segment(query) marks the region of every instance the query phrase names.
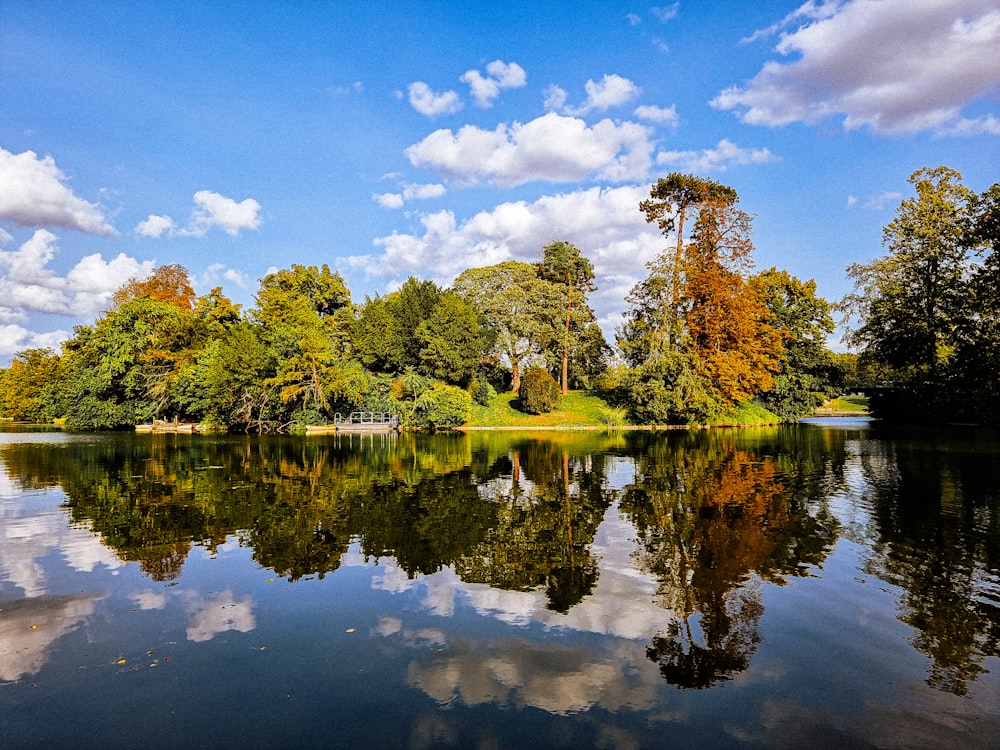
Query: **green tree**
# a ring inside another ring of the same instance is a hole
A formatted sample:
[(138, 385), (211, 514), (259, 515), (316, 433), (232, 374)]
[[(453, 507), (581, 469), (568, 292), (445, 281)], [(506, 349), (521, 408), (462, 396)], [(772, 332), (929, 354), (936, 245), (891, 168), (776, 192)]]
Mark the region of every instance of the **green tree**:
[(560, 241), (551, 243), (543, 248), (543, 258), (539, 266), (539, 275), (542, 279), (563, 287), (562, 302), (564, 318), (559, 349), (561, 357), (561, 385), (563, 396), (569, 392), (569, 362), (571, 349), (576, 345), (579, 334), (594, 318), (594, 313), (587, 303), (586, 293), (595, 290), (593, 266), (590, 261), (581, 255), (580, 250), (569, 243)]
[(996, 422), (1000, 421), (1000, 409), (994, 406), (1000, 396), (1000, 182), (980, 195), (970, 199), (969, 222), (966, 231), (965, 244), (968, 248), (986, 254), (982, 261), (974, 266), (969, 284), (971, 313), (964, 318), (959, 327), (955, 369), (958, 380), (956, 387), (977, 413), (977, 420)]
[(413, 337), (422, 344), (419, 354), (422, 372), (453, 385), (467, 386), (475, 375), (484, 356), (492, 349), (495, 336), (483, 317), (476, 311), (470, 303), (454, 292), (444, 292), (430, 315), (417, 326)]
[(603, 331), (597, 323), (590, 323), (581, 331), (573, 358), (570, 363), (569, 378), (571, 385), (578, 388), (592, 388), (599, 378), (607, 371), (609, 359), (614, 353), (605, 338)]
[(472, 398), (468, 391), (457, 387), (442, 383), (438, 383), (422, 393), (416, 400), (414, 406), (414, 413), (415, 423), (420, 426), (425, 426), (435, 429), (444, 429), (456, 427), (467, 421), (471, 410)]
[(785, 271), (771, 268), (753, 276), (750, 281), (773, 316), (773, 326), (783, 335), (783, 355), (771, 389), (758, 394), (757, 399), (772, 412), (786, 419), (793, 419), (812, 413), (832, 392), (831, 385), (837, 370), (825, 339), (835, 330), (831, 304), (817, 295), (815, 281), (802, 282)]
[(889, 254), (866, 264), (852, 264), (846, 272), (855, 280), (855, 291), (844, 299), (845, 310), (858, 321), (847, 336), (848, 343), (888, 365), (913, 382), (939, 382), (954, 354), (956, 330), (968, 316), (969, 251), (964, 242), (971, 191), (962, 185), (960, 173), (948, 167), (920, 168), (909, 179), (917, 194), (902, 201), (892, 222), (883, 229), (883, 242)]
[(54, 405), (47, 395), (47, 386), (59, 380), (62, 369), (60, 358), (50, 348), (35, 348), (21, 351), (14, 356), (9, 367), (0, 371), (0, 415), (18, 421), (45, 422), (62, 415), (54, 410)]
[(487, 320), (496, 333), (495, 347), (498, 354), (509, 363), (511, 370), (511, 390), (517, 392), (520, 386), (522, 366), (529, 356), (540, 353), (541, 343), (552, 338), (543, 312), (551, 303), (548, 284), (539, 279), (537, 267), (523, 262), (508, 261), (492, 266), (467, 270), (456, 278), (453, 289), (472, 304)]
[[(679, 351), (680, 319), (676, 314), (679, 303), (674, 299), (673, 279), (674, 265), (665, 254), (661, 254), (646, 264), (649, 274), (632, 288), (626, 297), (629, 307), (624, 316), (624, 323), (617, 331), (617, 343), (626, 364), (634, 368), (654, 365), (661, 359), (675, 355)], [(670, 334), (671, 329), (676, 329), (672, 341)]]
[(397, 364), (399, 373), (409, 367), (420, 367), (420, 351), (425, 345), (415, 334), (422, 322), (430, 317), (441, 298), (443, 291), (432, 281), (410, 277), (398, 290), (387, 296), (386, 303), (397, 325), (399, 355), (401, 359)]
[(367, 298), (361, 307), (351, 329), (351, 352), (366, 367), (379, 372), (397, 373), (405, 369), (406, 358), (402, 348), (401, 323), (394, 315), (386, 298), (378, 296), (374, 298)]
[(196, 299), (194, 305), (194, 314), (199, 323), (200, 331), (206, 341), (221, 337), (227, 330), (242, 319), (241, 305), (235, 304), (223, 294), (221, 287), (214, 287), (209, 293)]
[(278, 367), (277, 355), (264, 338), (264, 328), (247, 320), (231, 327), (222, 338), (216, 340), (202, 351), (197, 360), (197, 372), (192, 378), (193, 399), (201, 398), (201, 409), (227, 426), (250, 431), (265, 431), (282, 417), (282, 406), (273, 379)]
[(201, 344), (192, 308), (146, 295), (129, 299), (116, 309), (109, 311), (92, 326), (77, 327), (73, 338), (64, 344), (65, 377), (61, 397), (66, 405), (67, 424), (78, 427), (111, 428), (133, 424), (136, 420), (168, 415), (185, 416), (174, 396), (174, 388), (181, 371), (194, 359)]
[(641, 424), (692, 424), (705, 423), (719, 414), (722, 408), (722, 404), (717, 393), (703, 374), (698, 371), (691, 356), (685, 352), (669, 352), (628, 371), (624, 382), (625, 401), (634, 422)]
[(332, 273), (325, 263), (321, 268), (297, 265), (275, 272), (262, 279), (253, 316), (262, 327), (262, 336), (271, 351), (271, 359), (278, 367), (266, 384), (277, 388), (280, 399), (290, 409), (283, 419), (311, 422), (324, 420), (332, 405), (326, 384), (349, 348), (353, 311), (348, 290), (339, 273)]

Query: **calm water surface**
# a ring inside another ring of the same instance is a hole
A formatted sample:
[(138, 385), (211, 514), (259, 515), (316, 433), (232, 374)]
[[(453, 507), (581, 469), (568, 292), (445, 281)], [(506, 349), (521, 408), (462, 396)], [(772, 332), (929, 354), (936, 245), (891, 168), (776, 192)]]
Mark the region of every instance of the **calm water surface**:
[(8, 427), (0, 435), (0, 748), (666, 748), (1000, 748), (1000, 434), (972, 429), (892, 431), (861, 420), (834, 419), (778, 428), (652, 433), (476, 433), (464, 435), (256, 437), (61, 433)]

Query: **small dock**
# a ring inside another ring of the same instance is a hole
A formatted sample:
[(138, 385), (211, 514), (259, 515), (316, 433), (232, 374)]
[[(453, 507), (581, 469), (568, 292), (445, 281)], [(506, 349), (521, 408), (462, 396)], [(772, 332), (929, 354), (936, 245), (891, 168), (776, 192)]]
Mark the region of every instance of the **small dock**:
[(306, 434), (357, 433), (365, 434), (394, 432), (398, 430), (399, 419), (390, 412), (353, 412), (345, 419), (341, 414), (336, 413), (332, 424), (306, 426)]
[(154, 419), (152, 423), (142, 424), (138, 424), (134, 427), (136, 432), (161, 432), (184, 433), (192, 434), (198, 431), (196, 423), (174, 421), (158, 420)]

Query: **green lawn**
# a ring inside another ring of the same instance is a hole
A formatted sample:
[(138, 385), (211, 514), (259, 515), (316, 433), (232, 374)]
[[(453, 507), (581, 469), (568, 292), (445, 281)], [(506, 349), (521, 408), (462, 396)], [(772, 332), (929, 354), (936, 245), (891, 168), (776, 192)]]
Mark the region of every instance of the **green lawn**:
[(839, 396), (831, 401), (827, 401), (820, 410), (820, 413), (839, 412), (843, 414), (868, 414), (868, 398), (865, 396)]
[(824, 405), (824, 408), (829, 408), (837, 412), (858, 413), (868, 413), (868, 399), (864, 396), (843, 396), (835, 399), (831, 402)]
[(516, 393), (506, 393), (498, 395), (488, 406), (473, 405), (472, 414), (466, 426), (473, 427), (543, 427), (566, 426), (603, 426), (624, 424), (625, 420), (624, 412), (610, 406), (601, 398), (582, 391), (572, 391), (562, 398), (556, 410), (547, 414), (535, 415), (525, 413), (516, 408), (519, 400)]
[[(488, 406), (474, 405), (466, 427), (508, 428), (513, 427), (533, 428), (544, 427), (611, 427), (626, 426), (628, 422), (625, 409), (614, 407), (598, 396), (582, 391), (573, 391), (564, 396), (556, 410), (547, 414), (537, 415), (526, 414), (518, 409), (518, 396), (514, 393), (499, 394)], [(765, 409), (753, 404), (744, 404), (715, 422), (728, 425), (754, 425), (779, 423), (780, 419)]]

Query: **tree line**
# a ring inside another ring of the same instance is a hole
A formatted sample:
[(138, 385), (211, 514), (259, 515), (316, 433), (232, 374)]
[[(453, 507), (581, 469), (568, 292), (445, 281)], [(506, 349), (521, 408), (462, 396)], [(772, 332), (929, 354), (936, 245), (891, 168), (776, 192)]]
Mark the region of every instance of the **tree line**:
[[(70, 427), (110, 429), (158, 418), (177, 418), (240, 431), (276, 431), (332, 421), (334, 413), (360, 410), (393, 412), (405, 425), (435, 428), (457, 426), (468, 419), (473, 403), (486, 404), (504, 389), (522, 394), (521, 404), (553, 403), (572, 388), (594, 390), (625, 412), (633, 423), (684, 424), (707, 422), (752, 401), (785, 421), (810, 413), (861, 369), (923, 390), (946, 381), (987, 386), (982, 377), (1000, 357), (1000, 333), (995, 314), (1000, 298), (993, 282), (1000, 259), (971, 263), (977, 251), (996, 242), (1000, 186), (979, 196), (961, 187), (958, 173), (942, 168), (915, 173), (918, 197), (904, 202), (886, 231), (889, 257), (847, 269), (859, 286), (840, 306), (818, 297), (814, 281), (803, 282), (781, 269), (753, 270), (752, 217), (741, 209), (736, 191), (710, 179), (676, 173), (658, 180), (638, 209), (674, 242), (647, 265), (648, 275), (633, 288), (613, 348), (606, 340), (587, 297), (595, 290), (593, 264), (570, 242), (546, 244), (537, 263), (510, 261), (462, 272), (449, 288), (411, 277), (396, 291), (354, 302), (342, 276), (327, 266), (294, 265), (261, 278), (253, 307), (245, 310), (215, 289), (199, 298), (183, 265), (160, 266), (146, 279), (132, 279), (114, 294), (110, 308), (91, 325), (77, 326), (59, 353), (43, 349), (22, 350), (0, 374), (2, 416), (31, 422), (62, 418)], [(861, 357), (834, 354), (826, 346), (838, 307), (860, 322), (849, 334)], [(539, 388), (550, 388), (557, 398), (532, 398)]]
[(888, 253), (868, 263), (850, 265), (846, 272), (855, 282), (854, 291), (843, 300), (842, 308), (849, 317), (847, 342), (859, 352), (858, 362), (868, 373), (894, 385), (873, 405), (879, 416), (895, 421), (973, 422), (995, 424), (1000, 422), (1000, 198), (1000, 182), (979, 195), (962, 184), (962, 175), (952, 168), (941, 166), (916, 170), (909, 178), (915, 194), (901, 201), (892, 221), (883, 228), (883, 243)]

